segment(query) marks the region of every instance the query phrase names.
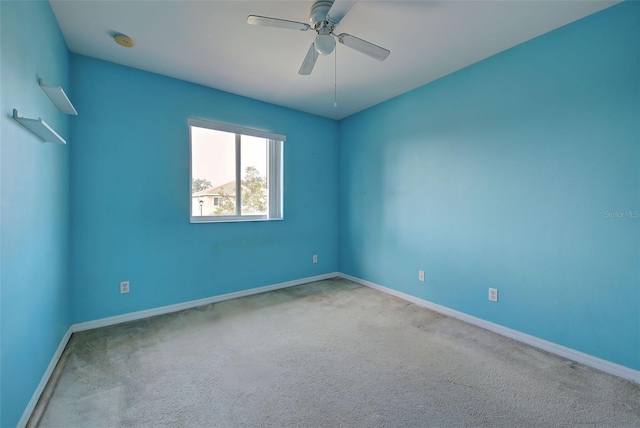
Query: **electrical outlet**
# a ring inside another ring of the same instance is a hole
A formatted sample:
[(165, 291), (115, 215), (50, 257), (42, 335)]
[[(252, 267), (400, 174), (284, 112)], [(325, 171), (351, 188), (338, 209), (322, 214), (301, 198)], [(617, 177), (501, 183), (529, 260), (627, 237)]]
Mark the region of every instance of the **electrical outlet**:
[(314, 264), (316, 264), (318, 261), (318, 257), (317, 255), (313, 255), (313, 258), (312, 259)]
[(493, 288), (489, 288), (488, 298), (489, 300), (494, 302), (498, 302), (498, 289)]
[(424, 282), (425, 280), (425, 272), (421, 270), (419, 270), (419, 276), (418, 274), (419, 281)]
[(128, 281), (124, 281), (120, 283), (120, 294), (129, 293), (130, 287), (130, 282)]

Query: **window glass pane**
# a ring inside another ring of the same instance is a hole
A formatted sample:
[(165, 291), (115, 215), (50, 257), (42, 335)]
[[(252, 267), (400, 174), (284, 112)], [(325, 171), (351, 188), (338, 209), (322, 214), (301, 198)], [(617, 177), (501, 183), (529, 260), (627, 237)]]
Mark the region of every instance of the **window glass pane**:
[(268, 140), (256, 137), (241, 135), (241, 182), (242, 186), (241, 201), (241, 211), (243, 215), (267, 215), (269, 204), (268, 197), (267, 178)]
[[(192, 126), (191, 130), (192, 148), (192, 187), (191, 210), (192, 216), (206, 216), (235, 215), (235, 134), (226, 132)], [(217, 197), (218, 205), (215, 203)]]

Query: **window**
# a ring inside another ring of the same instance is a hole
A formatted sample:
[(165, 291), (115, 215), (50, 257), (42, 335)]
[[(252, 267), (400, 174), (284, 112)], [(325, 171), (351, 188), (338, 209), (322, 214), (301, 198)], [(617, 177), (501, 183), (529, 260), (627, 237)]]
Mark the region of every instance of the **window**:
[(190, 218), (192, 223), (264, 220), (282, 219), (283, 214), (282, 191), (283, 187), (282, 160), (283, 144), (286, 136), (231, 125), (190, 118), (188, 124), (190, 129), (191, 193), (191, 209)]

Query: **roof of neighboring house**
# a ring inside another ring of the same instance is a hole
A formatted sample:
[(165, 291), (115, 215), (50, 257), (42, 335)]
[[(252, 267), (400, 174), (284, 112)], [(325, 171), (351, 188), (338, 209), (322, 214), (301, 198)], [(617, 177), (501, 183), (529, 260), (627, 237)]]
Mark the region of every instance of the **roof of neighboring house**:
[(196, 192), (192, 194), (192, 198), (196, 197), (205, 196), (217, 196), (223, 193), (229, 196), (235, 196), (235, 180), (224, 184), (217, 186), (212, 187)]

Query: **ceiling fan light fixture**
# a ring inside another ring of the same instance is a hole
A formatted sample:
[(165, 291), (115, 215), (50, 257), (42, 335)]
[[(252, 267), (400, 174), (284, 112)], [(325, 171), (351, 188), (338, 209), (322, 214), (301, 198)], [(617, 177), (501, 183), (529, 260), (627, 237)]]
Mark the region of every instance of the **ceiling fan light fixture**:
[(328, 55), (332, 53), (335, 47), (335, 41), (333, 37), (329, 34), (321, 34), (316, 37), (314, 45), (317, 52), (322, 55)]

